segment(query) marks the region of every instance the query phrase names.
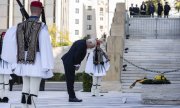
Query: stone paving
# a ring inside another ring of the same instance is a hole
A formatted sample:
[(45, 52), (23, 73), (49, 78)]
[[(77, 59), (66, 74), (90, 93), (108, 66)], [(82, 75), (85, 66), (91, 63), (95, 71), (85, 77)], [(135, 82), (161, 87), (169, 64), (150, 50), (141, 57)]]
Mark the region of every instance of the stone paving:
[[(180, 105), (143, 105), (141, 102), (141, 97), (139, 93), (123, 93), (115, 91), (107, 92), (109, 93), (104, 93), (104, 96), (100, 97), (92, 97), (90, 93), (78, 91), (77, 93), (77, 97), (83, 99), (83, 102), (81, 103), (72, 103), (68, 102), (68, 97), (66, 92), (64, 91), (47, 91), (43, 92), (39, 92), (39, 95), (37, 103), (36, 101), (37, 108), (180, 108)], [(11, 91), (9, 95), (10, 99), (10, 104), (0, 104), (0, 108), (22, 108), (20, 103), (21, 93), (20, 91), (13, 91), (12, 93)], [(127, 99), (126, 103), (123, 103), (122, 100), (123, 99), (127, 98), (125, 99)]]

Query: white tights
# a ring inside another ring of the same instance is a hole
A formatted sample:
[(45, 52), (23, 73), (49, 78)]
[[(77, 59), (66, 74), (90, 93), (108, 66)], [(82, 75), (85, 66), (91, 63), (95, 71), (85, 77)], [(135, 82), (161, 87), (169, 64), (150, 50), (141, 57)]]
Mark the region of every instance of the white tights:
[(9, 85), (9, 81), (10, 75), (2, 74), (0, 74), (0, 98), (2, 99), (4, 97), (8, 97)]
[[(35, 104), (35, 100), (37, 99), (39, 89), (41, 78), (37, 77), (23, 77), (23, 86), (22, 93), (26, 94), (25, 95), (25, 97), (26, 103), (23, 104), (24, 108), (36, 108)], [(32, 104), (27, 104), (28, 97), (31, 96), (29, 95), (33, 95), (30, 97), (31, 99)]]
[(91, 90), (92, 95), (99, 96), (99, 94), (101, 86), (102, 76), (93, 76), (93, 82)]

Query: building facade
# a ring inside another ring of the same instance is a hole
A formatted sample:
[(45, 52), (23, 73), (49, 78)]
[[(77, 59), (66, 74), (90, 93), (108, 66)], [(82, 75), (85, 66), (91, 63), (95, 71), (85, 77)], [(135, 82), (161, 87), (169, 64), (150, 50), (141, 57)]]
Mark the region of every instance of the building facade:
[[(72, 42), (76, 40), (81, 39), (86, 36), (96, 38), (100, 38), (104, 34), (108, 35), (109, 33), (110, 24), (112, 23), (112, 17), (114, 12), (115, 6), (116, 3), (123, 0), (114, 0), (110, 2), (108, 1), (110, 0), (41, 0), (39, 1), (43, 2), (46, 16), (46, 21), (48, 26), (56, 25), (57, 31), (57, 37), (58, 37), (64, 34), (68, 34), (69, 38)], [(16, 25), (24, 20), (25, 20), (22, 16), (20, 12), (20, 8), (16, 1), (17, 0), (0, 0), (0, 29), (1, 31), (9, 28)], [(24, 6), (27, 12), (30, 14), (30, 3), (36, 0), (20, 0), (21, 2)]]

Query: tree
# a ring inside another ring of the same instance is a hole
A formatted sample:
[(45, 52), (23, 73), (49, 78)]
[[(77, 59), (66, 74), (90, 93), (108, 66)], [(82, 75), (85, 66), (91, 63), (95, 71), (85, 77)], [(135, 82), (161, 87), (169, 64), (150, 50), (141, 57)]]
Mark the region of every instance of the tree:
[(63, 31), (58, 31), (58, 29), (54, 23), (53, 25), (49, 27), (49, 31), (51, 38), (52, 46), (54, 47), (63, 46), (67, 46), (71, 44), (70, 40), (69, 39), (69, 32), (68, 31), (62, 32)]
[(57, 28), (55, 24), (53, 24), (53, 25), (49, 27), (49, 31), (51, 38), (52, 45), (53, 47), (57, 47), (58, 45), (56, 36), (57, 32)]
[(175, 8), (179, 13), (180, 11), (180, 0), (176, 0), (175, 3)]

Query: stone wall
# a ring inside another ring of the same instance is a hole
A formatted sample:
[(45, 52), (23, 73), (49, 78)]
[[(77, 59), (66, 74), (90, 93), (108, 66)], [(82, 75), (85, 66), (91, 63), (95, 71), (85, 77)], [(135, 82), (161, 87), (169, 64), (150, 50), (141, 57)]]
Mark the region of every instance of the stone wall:
[(113, 22), (111, 26), (111, 30), (110, 35), (107, 40), (107, 52), (110, 59), (110, 65), (111, 65), (109, 70), (107, 74), (104, 78), (102, 84), (102, 90), (108, 91), (113, 90), (117, 90), (118, 92), (121, 88), (120, 80), (121, 76), (121, 71), (122, 63), (123, 63), (120, 57), (121, 56), (123, 55), (124, 44), (125, 26), (125, 3), (118, 3), (116, 6), (116, 10), (114, 14)]
[[(56, 73), (64, 73), (64, 68), (61, 58), (66, 52), (67, 54), (67, 52), (70, 48), (70, 46), (63, 46), (65, 47), (61, 47), (53, 48), (54, 63), (55, 65), (54, 66), (54, 70), (52, 70)], [(81, 66), (79, 70), (76, 72), (83, 72), (85, 69), (86, 59), (84, 59), (81, 64)]]
[(180, 85), (178, 84), (155, 84), (153, 85), (149, 84), (146, 84), (142, 85), (142, 95), (141, 93), (142, 102), (143, 104), (147, 104), (158, 105), (156, 104), (163, 105), (169, 105), (171, 104), (180, 105)]

